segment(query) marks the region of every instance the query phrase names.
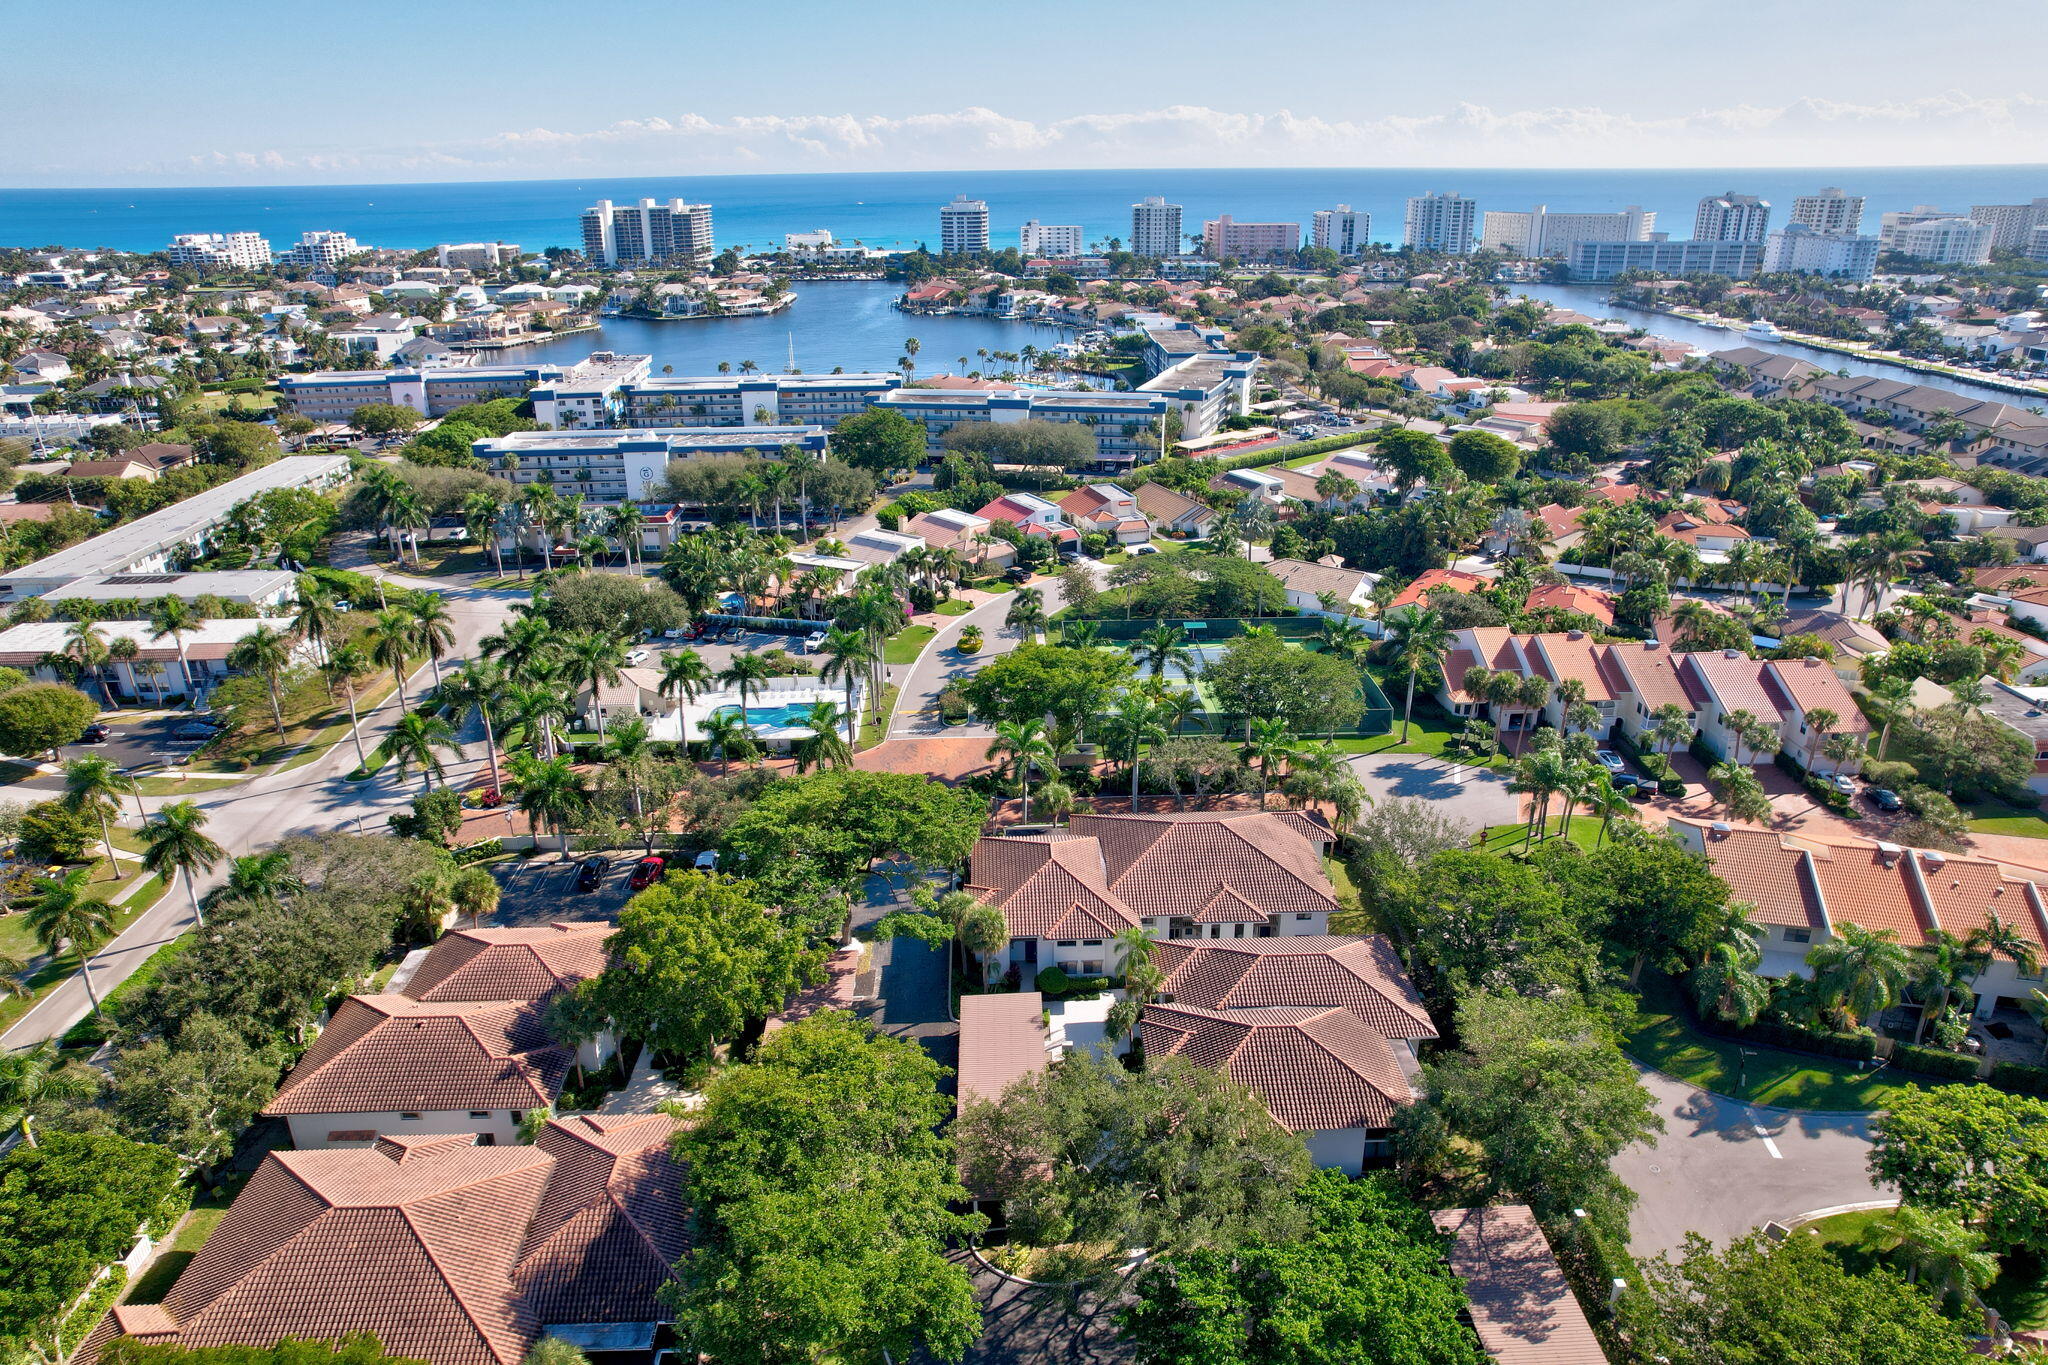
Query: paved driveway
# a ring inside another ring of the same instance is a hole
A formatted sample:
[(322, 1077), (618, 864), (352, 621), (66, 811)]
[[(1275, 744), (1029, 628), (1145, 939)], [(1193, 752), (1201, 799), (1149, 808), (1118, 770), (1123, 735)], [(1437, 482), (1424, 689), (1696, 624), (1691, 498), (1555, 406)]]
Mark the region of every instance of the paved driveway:
[[(629, 896), (626, 884), (638, 856), (637, 851), (622, 850), (604, 854), (577, 855), (577, 861), (565, 861), (552, 851), (531, 858), (500, 862), (491, 867), (501, 884), (500, 906), (491, 922), (494, 927), (538, 927), (560, 920), (616, 919)], [(577, 892), (574, 884), (578, 861), (590, 857), (604, 857), (610, 865), (603, 883), (593, 892)], [(680, 860), (670, 854), (671, 866)]]
[(1615, 1160), (1614, 1170), (1640, 1197), (1632, 1222), (1632, 1250), (1644, 1256), (1677, 1249), (1688, 1231), (1698, 1231), (1720, 1246), (1769, 1220), (1783, 1221), (1818, 1209), (1885, 1199), (1888, 1194), (1873, 1185), (1866, 1170), (1870, 1145), (1868, 1115), (1813, 1114), (1752, 1105), (1702, 1092), (1655, 1072), (1641, 1076), (1668, 1125), (1655, 1143), (1634, 1146)]
[(1476, 830), (1517, 821), (1521, 816), (1520, 795), (1508, 790), (1508, 775), (1501, 770), (1477, 771), (1425, 755), (1379, 754), (1357, 756), (1349, 760), (1362, 785), (1376, 802), (1400, 797), (1429, 801), (1434, 812), (1459, 821)]

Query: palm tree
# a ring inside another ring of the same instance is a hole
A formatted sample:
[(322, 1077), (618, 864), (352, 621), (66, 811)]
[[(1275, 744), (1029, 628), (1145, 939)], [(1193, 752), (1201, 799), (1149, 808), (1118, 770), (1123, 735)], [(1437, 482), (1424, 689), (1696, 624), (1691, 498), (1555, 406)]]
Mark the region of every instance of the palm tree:
[(91, 979), (89, 959), (92, 953), (112, 932), (114, 913), (108, 905), (85, 894), (90, 869), (77, 868), (59, 877), (41, 877), (33, 880), (36, 895), (24, 917), (24, 924), (53, 959), (68, 949), (75, 953), (94, 1014), (101, 1014), (101, 1006)]
[(1322, 801), (1332, 806), (1332, 827), (1342, 836), (1350, 832), (1370, 799), (1344, 754), (1327, 742), (1308, 746), (1297, 751), (1289, 761), (1289, 770), (1281, 789), (1290, 798), (1306, 802)]
[(332, 595), (314, 579), (301, 579), (292, 628), (300, 637), (314, 644), (323, 663), (328, 657), (330, 642), (343, 617)]
[(832, 701), (814, 702), (798, 722), (812, 733), (797, 744), (799, 771), (813, 763), (821, 769), (849, 766), (854, 753), (844, 734), (850, 715)]
[(1243, 749), (1244, 758), (1258, 765), (1261, 803), (1262, 809), (1271, 785), (1272, 768), (1277, 763), (1287, 761), (1293, 755), (1296, 739), (1284, 719), (1252, 717), (1247, 720), (1247, 739)]
[(985, 750), (985, 758), (992, 760), (1007, 759), (1011, 765), (1022, 806), (1023, 823), (1030, 823), (1031, 801), (1028, 782), (1031, 768), (1034, 762), (1050, 773), (1057, 763), (1057, 755), (1045, 735), (1042, 722), (1034, 720), (997, 722), (995, 737)]
[(1752, 770), (1744, 765), (1724, 762), (1713, 766), (1708, 773), (1709, 784), (1732, 817), (1761, 823), (1770, 819), (1772, 810), (1769, 798)]
[(466, 533), (472, 542), (484, 543), (487, 536), (496, 574), (503, 576), (502, 541), (499, 531), (504, 509), (489, 489), (476, 489), (464, 497), (462, 509)]
[(1915, 1032), (1915, 1044), (1920, 1042), (1930, 1024), (1945, 1017), (1956, 994), (1967, 991), (1969, 983), (1988, 965), (1985, 955), (1946, 931), (1936, 929), (1913, 954), (1913, 993), (1924, 1005)]
[(570, 700), (563, 689), (544, 681), (531, 686), (510, 686), (504, 693), (501, 708), (509, 718), (508, 732), (516, 726), (524, 743), (544, 757), (552, 757), (556, 750), (553, 727), (555, 720), (566, 720), (570, 713)]
[(1845, 920), (1834, 927), (1834, 935), (1808, 952), (1807, 961), (1814, 970), (1816, 982), (1829, 1007), (1850, 1023), (1859, 1023), (1897, 1001), (1913, 979), (1913, 963), (1907, 950), (1896, 942), (1892, 930), (1869, 930)]
[(1133, 691), (1120, 694), (1106, 720), (1111, 743), (1124, 747), (1130, 770), (1130, 802), (1133, 814), (1138, 810), (1139, 754), (1144, 745), (1164, 743), (1171, 737), (1157, 703), (1143, 693)]
[(759, 746), (752, 730), (746, 722), (743, 711), (723, 710), (704, 718), (700, 723), (705, 742), (719, 754), (723, 772), (729, 773), (731, 763), (735, 757), (750, 761), (759, 753)]
[(1412, 720), (1412, 709), (1417, 679), (1424, 665), (1434, 665), (1449, 649), (1454, 637), (1439, 613), (1410, 606), (1388, 618), (1386, 622), (1390, 639), (1394, 642), (1393, 662), (1407, 673), (1402, 739), (1403, 744), (1408, 742)]
[(1728, 934), (1710, 948), (1701, 963), (1692, 969), (1689, 979), (1695, 1005), (1703, 1015), (1710, 1015), (1744, 1028), (1754, 1023), (1770, 1000), (1771, 986), (1754, 971), (1761, 961), (1760, 930), (1738, 914), (1732, 918)]
[(280, 739), (285, 735), (277, 680), (290, 665), (292, 653), (290, 638), (283, 633), (269, 626), (261, 626), (233, 646), (228, 656), (229, 665), (239, 670), (261, 674), (265, 682), (275, 727)]
[(1184, 678), (1193, 673), (1195, 655), (1187, 646), (1185, 632), (1180, 626), (1163, 622), (1140, 634), (1129, 649), (1132, 663), (1140, 669), (1147, 670), (1152, 678), (1159, 679), (1168, 667), (1175, 667)]
[(145, 847), (142, 862), (145, 869), (167, 882), (183, 873), (196, 922), (203, 927), (205, 920), (196, 888), (196, 875), (214, 867), (225, 853), (220, 845), (202, 832), (209, 818), (194, 801), (183, 800), (166, 804), (140, 831)]
[(480, 659), (469, 662), (455, 670), (441, 684), (437, 694), (450, 710), (453, 723), (460, 724), (473, 712), (480, 716), (484, 727), (493, 788), (502, 789), (492, 710), (501, 702), (507, 683), (504, 671), (495, 661)]
[(1888, 673), (1877, 679), (1870, 687), (1871, 694), (1884, 703), (1884, 722), (1879, 739), (1878, 756), (1880, 761), (1885, 759), (1893, 723), (1904, 709), (1909, 709), (1908, 702), (1913, 692), (1915, 679), (1908, 676)]
[(524, 616), (507, 622), (500, 631), (484, 637), (478, 644), (483, 656), (499, 658), (511, 679), (524, 683), (531, 683), (560, 650), (560, 636), (546, 620), (538, 616)]
[(1653, 723), (1649, 735), (1655, 750), (1660, 753), (1672, 752), (1691, 741), (1694, 729), (1689, 715), (1684, 707), (1676, 703), (1665, 703), (1654, 711), (1650, 718)]
[(1560, 752), (1554, 748), (1540, 748), (1523, 755), (1517, 762), (1510, 790), (1531, 796), (1530, 815), (1525, 832), (1525, 848), (1532, 844), (1539, 831), (1547, 835), (1547, 810), (1551, 797), (1563, 789), (1570, 776), (1569, 765)]
[(373, 662), (390, 670), (394, 678), (400, 708), (406, 708), (408, 704), (405, 688), (405, 672), (411, 655), (419, 646), (416, 620), (413, 614), (401, 607), (388, 607), (378, 612), (368, 633), (370, 641), (369, 656)]
[(17, 1127), (24, 1141), (31, 1147), (38, 1145), (31, 1127), (37, 1108), (47, 1100), (83, 1100), (93, 1097), (100, 1087), (96, 1075), (88, 1066), (67, 1064), (55, 1040), (47, 1039), (13, 1053), (0, 1055), (0, 1112), (5, 1114), (7, 1122)]
[(436, 684), (441, 681), (440, 659), (454, 646), (455, 638), (452, 620), (441, 595), (435, 592), (419, 592), (412, 595), (407, 605), (413, 621), (413, 641), (416, 647), (423, 647), (428, 654)]
[(121, 875), (111, 837), (109, 806), (118, 809), (118, 800), (123, 795), (134, 795), (141, 815), (139, 784), (110, 760), (94, 755), (67, 761), (64, 770), (64, 803), (74, 811), (88, 810), (96, 815), (100, 824), (111, 878), (118, 881)]
[(322, 670), (330, 688), (341, 687), (345, 697), (351, 719), (350, 733), (358, 753), (360, 767), (367, 767), (367, 758), (363, 747), (356, 707), (356, 681), (370, 669), (370, 662), (353, 643), (346, 643), (334, 648)]
[(629, 570), (637, 568), (636, 561), (645, 518), (639, 507), (631, 502), (622, 502), (612, 511), (607, 524), (607, 533), (617, 541)]
[(109, 711), (115, 707), (112, 694), (102, 671), (110, 656), (106, 639), (93, 621), (81, 619), (71, 624), (67, 631), (61, 653), (74, 661), (82, 674), (93, 679), (101, 690), (103, 702)]
[(692, 701), (712, 684), (713, 677), (701, 655), (693, 649), (682, 649), (666, 656), (658, 691), (664, 697), (680, 696), (686, 701)]
[(1025, 587), (1014, 592), (1005, 617), (1005, 626), (1027, 636), (1042, 630), (1048, 622), (1043, 603), (1043, 595), (1040, 589)]
[(387, 750), (394, 762), (397, 781), (402, 783), (415, 767), (423, 773), (423, 789), (431, 790), (435, 778), (445, 780), (445, 768), (438, 755), (437, 750), (448, 750), (460, 756), (460, 747), (448, 722), (438, 716), (409, 712), (400, 716), (386, 739)]
[(1966, 941), (1969, 950), (1980, 955), (1987, 964), (2002, 956), (2014, 962), (2018, 975), (2024, 978), (2036, 975), (2040, 965), (2039, 953), (2033, 941), (2026, 936), (2018, 922), (2005, 920), (1995, 909), (1987, 910), (1986, 923), (1971, 932)]
[(1968, 1224), (1955, 1211), (1910, 1205), (1901, 1206), (1870, 1232), (1871, 1240), (1881, 1249), (1894, 1252), (1908, 1264), (1909, 1278), (1925, 1285), (1942, 1306), (1953, 1296), (1983, 1316), (1987, 1312), (1980, 1295), (2001, 1273), (1998, 1258), (1985, 1250), (1986, 1232)]
[(754, 689), (775, 676), (774, 667), (766, 658), (756, 653), (749, 652), (734, 655), (726, 668), (716, 676), (720, 685), (734, 687), (738, 691), (742, 712), (746, 709)]
[(501, 886), (497, 879), (485, 868), (473, 866), (458, 872), (449, 884), (449, 896), (459, 913), (468, 917), (471, 928), (476, 927), (484, 916), (495, 913), (501, 898)]
[(1592, 786), (1581, 797), (1590, 815), (1601, 820), (1600, 830), (1596, 839), (1596, 848), (1610, 836), (1613, 823), (1617, 817), (1634, 820), (1635, 812), (1628, 796), (1614, 787), (1608, 773), (1603, 768), (1595, 776)]
[(827, 657), (820, 671), (820, 678), (827, 682), (838, 681), (843, 684), (846, 695), (845, 710), (850, 714), (856, 711), (856, 685), (872, 666), (874, 659), (872, 646), (867, 636), (860, 632), (835, 627), (827, 631), (819, 651)]
[(230, 863), (226, 880), (203, 899), (209, 909), (226, 904), (250, 905), (275, 902), (304, 889), (304, 884), (294, 873), (290, 854), (282, 849), (272, 849), (267, 852), (236, 857)]
[(617, 635), (591, 632), (570, 637), (564, 644), (563, 659), (567, 680), (579, 690), (587, 686), (591, 691), (592, 707), (600, 737), (605, 734), (605, 714), (601, 699), (601, 687), (622, 684), (626, 650), (623, 640)]
[(571, 824), (587, 806), (588, 786), (584, 778), (574, 770), (567, 756), (544, 759), (528, 753), (512, 755), (509, 764), (511, 785), (516, 794), (516, 806), (528, 816), (538, 835), (553, 831), (560, 836), (562, 852), (567, 852)]

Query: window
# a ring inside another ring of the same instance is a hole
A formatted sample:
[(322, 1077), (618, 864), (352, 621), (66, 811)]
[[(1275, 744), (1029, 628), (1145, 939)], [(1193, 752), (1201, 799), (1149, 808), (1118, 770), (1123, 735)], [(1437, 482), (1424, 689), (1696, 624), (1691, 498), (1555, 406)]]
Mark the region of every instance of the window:
[(1102, 940), (1096, 939), (1094, 940), (1083, 940), (1081, 946), (1088, 947), (1100, 947), (1102, 944)]
[(1057, 942), (1059, 947), (1072, 947), (1077, 946), (1077, 941), (1073, 940), (1062, 940)]
[(490, 1111), (469, 1111), (469, 1118), (488, 1119), (491, 1115)]
[(1786, 927), (1785, 932), (1785, 938), (1788, 942), (1807, 943), (1811, 941), (1811, 929), (1803, 927)]
[(422, 1117), (420, 1113), (416, 1112), (401, 1112), (399, 1116), (402, 1120), (418, 1120)]
[(1312, 915), (1308, 913), (1297, 913), (1293, 916), (1296, 922), (1306, 922), (1311, 921)]

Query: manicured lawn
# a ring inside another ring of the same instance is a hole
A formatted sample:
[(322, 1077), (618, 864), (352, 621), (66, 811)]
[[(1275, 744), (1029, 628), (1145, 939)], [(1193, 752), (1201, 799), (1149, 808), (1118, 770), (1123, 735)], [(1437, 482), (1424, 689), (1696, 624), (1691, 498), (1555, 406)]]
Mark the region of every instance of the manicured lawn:
[[(1983, 1300), (1998, 1312), (2014, 1330), (2037, 1330), (2048, 1325), (2048, 1267), (2038, 1255), (2019, 1250), (1999, 1257), (1999, 1275), (1983, 1292)], [(1894, 1212), (1886, 1208), (1843, 1213), (1802, 1225), (1794, 1235), (1815, 1235), (1853, 1273), (1867, 1273), (1886, 1261), (1898, 1268), (1896, 1253), (1880, 1251), (1874, 1241)]]
[(965, 615), (973, 609), (974, 604), (963, 599), (955, 598), (937, 605), (933, 610), (938, 614), (949, 616), (958, 616)]
[[(76, 971), (79, 963), (75, 953), (69, 953), (42, 963), (40, 967), (23, 978), (30, 991), (30, 995), (0, 999), (0, 1032), (27, 1013), (42, 996)], [(42, 955), (42, 947), (27, 930), (20, 914), (0, 916), (0, 953), (26, 962)], [(165, 885), (153, 876), (114, 911), (110, 939), (123, 931), (162, 895)], [(132, 869), (122, 882), (98, 882), (92, 894), (102, 900), (128, 886), (138, 873)]]
[(370, 548), (369, 555), (373, 562), (389, 567), (395, 572), (427, 576), (461, 573), (469, 574), (496, 573), (496, 561), (486, 547), (458, 541), (440, 541), (431, 543), (423, 542), (418, 548), (419, 561), (416, 565), (410, 557), (402, 564), (398, 563), (387, 550), (380, 546)]
[(914, 663), (924, 647), (938, 631), (932, 626), (914, 625), (907, 628), (885, 642), (884, 651), (885, 663), (893, 665), (905, 665)]
[(158, 1304), (225, 1216), (229, 1201), (225, 1192), (218, 1192), (194, 1204), (193, 1208), (177, 1227), (168, 1245), (144, 1274), (129, 1286), (121, 1300), (126, 1304)]
[[(1793, 1053), (1705, 1035), (1690, 1027), (1675, 982), (1648, 972), (1635, 1022), (1624, 1036), (1623, 1049), (1643, 1064), (1716, 1094), (1784, 1108), (1820, 1111), (1870, 1111), (1884, 1107), (1915, 1084), (1938, 1085), (1939, 1081), (1900, 1082), (1889, 1071), (1861, 1072), (1853, 1063)], [(1742, 1050), (1750, 1052), (1743, 1070)]]
[[(1480, 847), (1486, 852), (1503, 853), (1520, 848), (1526, 834), (1526, 824), (1517, 822), (1488, 828)], [(1594, 817), (1575, 814), (1571, 819), (1567, 837), (1589, 851), (1600, 841), (1602, 822)], [(1546, 820), (1547, 837), (1555, 838), (1558, 813), (1554, 809)], [(1538, 842), (1546, 836), (1539, 833)]]
[(2038, 807), (2020, 807), (1989, 800), (1962, 806), (1962, 810), (1968, 819), (1968, 828), (1971, 832), (2048, 839), (2048, 817)]
[(265, 411), (275, 408), (281, 393), (276, 388), (266, 388), (258, 392), (247, 394), (233, 394), (222, 392), (208, 392), (200, 394), (196, 400), (196, 405), (202, 413), (209, 416), (232, 409), (238, 400), (244, 410)]
[(880, 720), (875, 720), (875, 709), (863, 706), (863, 718), (856, 748), (862, 750), (872, 747), (887, 738), (890, 721), (900, 688), (894, 684), (890, 684), (885, 687), (880, 700), (879, 712)]
[(1325, 860), (1325, 870), (1331, 881), (1339, 903), (1343, 905), (1354, 906), (1359, 904), (1358, 889), (1349, 872), (1346, 862), (1340, 858), (1328, 856)]
[(164, 776), (152, 776), (137, 779), (137, 786), (144, 796), (170, 796), (207, 791), (238, 785), (243, 779), (222, 777), (194, 776), (183, 778)]

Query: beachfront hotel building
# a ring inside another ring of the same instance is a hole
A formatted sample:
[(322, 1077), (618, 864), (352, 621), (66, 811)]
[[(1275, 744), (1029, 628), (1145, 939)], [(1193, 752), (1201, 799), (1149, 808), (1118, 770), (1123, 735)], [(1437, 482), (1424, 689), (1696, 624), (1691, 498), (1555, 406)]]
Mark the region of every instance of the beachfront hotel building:
[(277, 264), (288, 267), (303, 267), (318, 270), (330, 270), (352, 257), (363, 254), (371, 249), (362, 245), (346, 232), (327, 230), (314, 230), (301, 233), (300, 241), (277, 258)]
[(1476, 200), (1453, 193), (1433, 192), (1406, 200), (1404, 220), (1404, 240), (1411, 249), (1462, 255), (1471, 253), (1475, 234), (1477, 213)]
[(1142, 257), (1157, 258), (1177, 256), (1182, 252), (1183, 205), (1168, 202), (1161, 196), (1151, 196), (1132, 205), (1131, 253)]
[(1483, 216), (1480, 237), (1481, 246), (1530, 258), (1567, 258), (1580, 243), (1644, 241), (1650, 238), (1657, 214), (1634, 205), (1613, 213), (1579, 213), (1551, 212), (1541, 203), (1529, 211), (1487, 211)]
[(1816, 194), (1795, 196), (1787, 224), (1800, 226), (1816, 233), (1853, 236), (1859, 234), (1866, 202), (1864, 196), (1848, 194), (1838, 187), (1825, 187)]
[(1314, 247), (1332, 250), (1347, 256), (1361, 251), (1370, 243), (1371, 221), (1369, 213), (1341, 204), (1332, 209), (1319, 209), (1312, 214), (1311, 241)]
[(1766, 239), (1771, 209), (1770, 202), (1752, 195), (1731, 192), (1702, 198), (1697, 207), (1693, 240), (1701, 242), (1732, 242), (1762, 244)]
[(495, 476), (522, 487), (540, 482), (565, 496), (578, 494), (595, 503), (650, 499), (671, 462), (712, 456), (751, 455), (773, 459), (785, 447), (794, 446), (819, 459), (827, 452), (827, 431), (820, 425), (751, 428), (739, 431), (696, 429), (553, 431), (520, 432), (474, 442), (472, 452)]
[(1810, 274), (1862, 282), (1870, 281), (1874, 272), (1879, 246), (1877, 237), (1823, 232), (1795, 222), (1769, 234), (1762, 265), (1764, 272)]
[(691, 204), (678, 197), (664, 204), (646, 197), (636, 205), (618, 205), (602, 199), (582, 213), (581, 224), (584, 257), (596, 266), (624, 266), (673, 262), (701, 267), (709, 265), (714, 253), (712, 208), (707, 204)]
[(1205, 221), (1203, 229), (1204, 254), (1212, 259), (1262, 259), (1296, 251), (1300, 244), (1300, 225), (1296, 223), (1240, 223), (1227, 214), (1217, 219)]
[(171, 267), (253, 269), (270, 267), (274, 259), (268, 239), (254, 232), (183, 234), (175, 236), (167, 251)]
[(1759, 243), (1714, 240), (1708, 241), (1583, 242), (1567, 258), (1571, 277), (1576, 281), (1609, 280), (1624, 272), (1649, 271), (1664, 275), (1712, 274), (1744, 279), (1756, 272), (1761, 262), (1763, 248)]
[(1079, 225), (1063, 225), (1043, 224), (1034, 219), (1026, 222), (1020, 226), (1020, 254), (1027, 258), (1071, 259), (1081, 256), (1084, 250), (1084, 229)]
[(945, 256), (988, 253), (990, 240), (988, 207), (985, 201), (960, 195), (940, 209), (940, 229), (941, 251)]

